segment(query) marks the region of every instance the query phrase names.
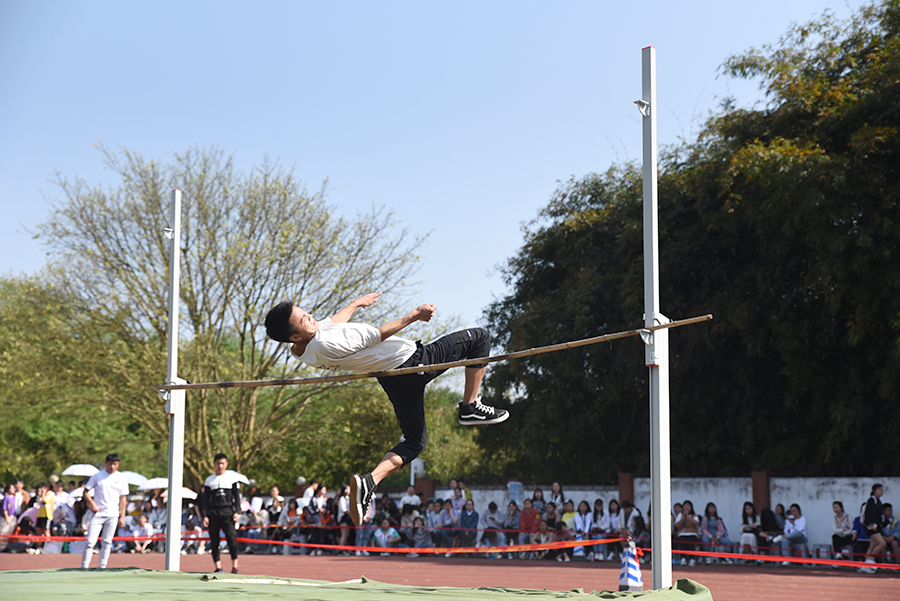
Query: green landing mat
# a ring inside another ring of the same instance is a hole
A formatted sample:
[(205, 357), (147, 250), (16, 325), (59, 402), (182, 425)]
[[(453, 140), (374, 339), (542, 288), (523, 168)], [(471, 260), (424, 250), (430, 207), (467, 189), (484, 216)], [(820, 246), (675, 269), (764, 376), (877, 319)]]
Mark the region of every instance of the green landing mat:
[(0, 589), (7, 598), (62, 599), (67, 601), (111, 599), (119, 600), (168, 599), (184, 599), (191, 600), (241, 598), (277, 601), (282, 599), (327, 601), (402, 600), (514, 601), (518, 598), (523, 601), (609, 599), (640, 599), (644, 601), (712, 601), (712, 596), (706, 587), (687, 579), (678, 580), (671, 588), (654, 591), (628, 592), (594, 591), (587, 593), (581, 590), (563, 591), (533, 590), (485, 587), (480, 588), (420, 587), (382, 583), (365, 578), (344, 582), (332, 582), (225, 574), (207, 575), (128, 568), (99, 570), (65, 569), (0, 572)]

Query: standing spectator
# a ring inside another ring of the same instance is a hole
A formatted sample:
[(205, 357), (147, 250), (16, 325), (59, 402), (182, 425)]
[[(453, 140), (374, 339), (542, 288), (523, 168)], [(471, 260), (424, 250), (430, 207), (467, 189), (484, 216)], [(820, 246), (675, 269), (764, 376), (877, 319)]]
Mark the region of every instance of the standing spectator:
[(553, 482), (551, 486), (551, 493), (547, 503), (554, 503), (557, 508), (563, 507), (567, 499), (566, 498), (559, 482)]
[(458, 483), (458, 487), (461, 492), (464, 499), (469, 500), (473, 500), (472, 493), (467, 487), (465, 481), (459, 478)]
[(16, 510), (16, 516), (21, 515), (24, 510), (30, 506), (31, 500), (31, 496), (27, 489), (26, 490), (22, 479), (18, 479), (15, 484)]
[[(416, 517), (413, 522), (412, 526), (406, 530), (405, 534), (410, 541), (413, 548), (417, 549), (422, 548), (433, 548), (434, 546), (430, 533), (426, 528), (422, 517)], [(412, 558), (419, 556), (417, 552), (411, 552), (408, 556)]]
[(112, 546), (112, 539), (117, 528), (124, 526), (127, 497), (129, 492), (127, 480), (118, 470), (121, 459), (118, 454), (107, 454), (105, 470), (99, 471), (90, 477), (84, 488), (83, 499), (88, 507), (93, 513), (87, 532), (87, 544), (84, 552), (81, 568), (88, 568), (93, 554), (93, 548), (100, 537), (101, 549), (99, 556), (99, 568), (106, 569)]
[(408, 486), (407, 489), (406, 494), (401, 498), (399, 502), (401, 513), (406, 505), (412, 505), (416, 508), (420, 507), (421, 502), (421, 498), (416, 494), (413, 486)]
[[(682, 511), (675, 523), (675, 527), (677, 532), (676, 541), (676, 549), (684, 551), (695, 551), (700, 540), (700, 521), (694, 512), (693, 505), (690, 500), (685, 500), (682, 506)], [(696, 565), (696, 560), (692, 555), (689, 560), (684, 556), (682, 556), (680, 562), (681, 566), (688, 565), (692, 567)]]
[(457, 519), (459, 519), (461, 513), (465, 505), (466, 500), (461, 489), (457, 488), (453, 490), (453, 495), (452, 504), (453, 510)]
[[(301, 498), (298, 502), (298, 506), (305, 507), (308, 505), (309, 501), (313, 496), (319, 484), (318, 480), (314, 478), (309, 483), (306, 487)], [(273, 487), (277, 493), (279, 492), (277, 487)]]
[(543, 516), (546, 510), (547, 503), (544, 499), (542, 489), (535, 489), (531, 500), (534, 508), (538, 513), (539, 515)]
[(55, 500), (55, 494), (50, 483), (43, 483), (38, 486), (36, 493), (36, 504), (39, 506), (36, 520), (35, 527), (38, 536), (49, 536), (49, 531), (52, 524), (53, 515)]
[[(723, 520), (717, 515), (717, 508), (715, 504), (711, 502), (706, 506), (703, 518), (701, 520), (701, 541), (712, 545), (710, 550), (714, 552), (730, 552), (730, 548), (731, 542), (727, 534), (727, 530)], [(729, 558), (725, 558), (724, 562), (729, 565), (734, 562)], [(708, 564), (712, 563), (712, 558), (707, 556), (706, 563)]]
[[(800, 553), (803, 557), (802, 548), (807, 542), (807, 525), (805, 517), (802, 516), (800, 506), (795, 503), (790, 506), (790, 511), (786, 518), (784, 529), (784, 534), (773, 538), (773, 543), (780, 544), (782, 549), (782, 556), (789, 556), (791, 547), (795, 547), (801, 549)], [(789, 562), (785, 561), (781, 565), (789, 565)]]
[[(515, 501), (510, 501), (508, 505), (508, 513), (504, 520), (503, 527), (508, 533), (509, 538), (513, 541), (516, 534), (513, 533), (520, 531), (521, 513)], [(514, 558), (514, 554), (509, 551), (508, 556), (509, 560)]]
[[(16, 499), (15, 492), (15, 485), (11, 484), (6, 487), (5, 495), (2, 502), (2, 510), (0, 510), (0, 537), (4, 537), (10, 535), (16, 528), (16, 517), (15, 503)], [(7, 547), (8, 543), (8, 539), (4, 538), (0, 538), (0, 551), (4, 551)]]
[(203, 519), (203, 526), (208, 529), (212, 557), (216, 572), (223, 572), (220, 557), (220, 530), (224, 533), (232, 563), (232, 574), (238, 574), (238, 551), (236, 526), (240, 519), (241, 498), (240, 485), (234, 473), (227, 473), (228, 462), (225, 453), (218, 453), (214, 458), (214, 473), (206, 479), (200, 493), (200, 512)]
[[(349, 505), (350, 501), (349, 494), (349, 485), (343, 485), (340, 490), (336, 498), (336, 522), (340, 529), (339, 546), (347, 546), (350, 542), (350, 537), (353, 532), (353, 526), (352, 521), (349, 515)], [(340, 555), (349, 555), (349, 551), (340, 551)]]
[(835, 559), (841, 560), (843, 557), (841, 553), (843, 547), (848, 546), (852, 547), (853, 541), (852, 535), (853, 527), (852, 521), (849, 515), (844, 512), (844, 508), (841, 501), (835, 501), (833, 504), (832, 529), (833, 527), (832, 544), (832, 548)]
[[(374, 532), (373, 539), (373, 547), (388, 548), (395, 547), (400, 543), (401, 539), (400, 535), (391, 525), (389, 519), (384, 519), (381, 523), (381, 527)], [(391, 554), (385, 551), (380, 554), (383, 556), (388, 556)]]
[[(886, 543), (882, 534), (883, 520), (883, 507), (880, 499), (883, 494), (883, 487), (880, 483), (872, 486), (871, 496), (866, 505), (864, 513), (864, 524), (870, 536), (870, 544), (866, 554), (865, 563), (875, 564), (875, 557), (881, 554), (886, 549)], [(863, 568), (867, 573), (875, 573), (875, 567)]]
[(461, 547), (474, 547), (476, 539), (479, 520), (479, 515), (474, 509), (474, 504), (472, 500), (466, 500), (463, 510), (460, 515), (459, 520), (459, 525), (461, 537)]
[(900, 563), (900, 521), (897, 517), (893, 515), (892, 505), (889, 503), (883, 503), (884, 519), (884, 525), (882, 529), (882, 533), (886, 543), (890, 548), (895, 558), (895, 563)]
[(742, 512), (741, 545), (745, 551), (755, 555), (758, 555), (758, 537), (761, 533), (760, 526), (760, 518), (757, 514), (753, 503), (748, 501), (744, 503)]

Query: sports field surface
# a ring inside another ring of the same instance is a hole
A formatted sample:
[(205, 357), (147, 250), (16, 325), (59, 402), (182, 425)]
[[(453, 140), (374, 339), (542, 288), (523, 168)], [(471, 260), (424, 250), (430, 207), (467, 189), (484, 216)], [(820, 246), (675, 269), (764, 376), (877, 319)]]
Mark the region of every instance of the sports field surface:
[[(354, 599), (414, 597), (418, 599), (493, 599), (519, 593), (530, 601), (565, 598), (586, 600), (588, 592), (618, 589), (619, 565), (613, 562), (575, 562), (567, 563), (471, 558), (417, 557), (360, 557), (257, 555), (240, 556), (240, 575), (220, 574), (215, 582), (201, 580), (202, 575), (210, 575), (210, 556), (182, 555), (181, 575), (144, 570), (164, 570), (163, 554), (113, 555), (105, 575), (99, 570), (79, 571), (80, 557), (72, 554), (54, 555), (1, 554), (0, 559), (0, 591), (15, 597), (78, 600), (110, 595), (110, 599), (190, 598), (207, 591), (233, 598)], [(900, 570), (870, 575), (850, 571), (800, 567), (699, 565), (693, 568), (674, 566), (674, 580), (687, 578), (708, 588), (715, 601), (821, 600), (825, 601), (855, 599), (897, 601), (900, 597)], [(285, 579), (303, 580), (309, 584), (356, 582), (363, 577), (370, 582), (316, 586), (275, 584), (266, 581)], [(650, 588), (650, 570), (644, 565), (645, 590)], [(697, 594), (686, 594), (672, 598), (701, 599)], [(230, 560), (225, 555), (222, 565), (230, 571)], [(467, 590), (433, 590), (441, 586)], [(656, 595), (637, 595), (649, 601)], [(584, 593), (561, 593), (580, 589)]]

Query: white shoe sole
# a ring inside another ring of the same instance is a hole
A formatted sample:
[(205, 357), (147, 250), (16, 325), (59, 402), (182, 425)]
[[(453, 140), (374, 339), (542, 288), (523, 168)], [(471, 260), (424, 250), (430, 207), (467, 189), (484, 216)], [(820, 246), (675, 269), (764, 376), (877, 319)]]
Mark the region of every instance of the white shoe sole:
[(362, 477), (358, 474), (351, 477), (350, 492), (351, 501), (349, 509), (350, 516), (352, 521), (356, 527), (359, 527), (362, 521), (363, 516), (362, 515)]

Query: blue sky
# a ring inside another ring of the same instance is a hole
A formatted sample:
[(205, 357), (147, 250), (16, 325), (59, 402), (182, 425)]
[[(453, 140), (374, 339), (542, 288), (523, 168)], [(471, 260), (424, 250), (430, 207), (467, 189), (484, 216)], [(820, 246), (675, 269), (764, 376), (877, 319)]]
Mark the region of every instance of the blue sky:
[(844, 19), (864, 2), (792, 0), (661, 2), (553, 1), (412, 2), (38, 1), (0, 1), (0, 274), (31, 273), (45, 264), (46, 249), (26, 232), (49, 214), (45, 198), (59, 194), (49, 179), (55, 169), (93, 184), (116, 184), (93, 145), (123, 146), (154, 159), (193, 145), (223, 147), (244, 171), (267, 155), (291, 167), (315, 191), (327, 177), (329, 199), (347, 216), (384, 204), (417, 233), (429, 233), (418, 278), (421, 301), (436, 303), (443, 315), (457, 314), (466, 325), (480, 324), (483, 308), (506, 291), (496, 269), (522, 245), (522, 228), (546, 203), (559, 182), (641, 157), (641, 122), (633, 101), (641, 95), (641, 47), (657, 47), (660, 144), (693, 138), (708, 115), (729, 94), (745, 107), (763, 99), (756, 83), (719, 76), (718, 66), (730, 55), (777, 41), (792, 22), (804, 22), (828, 8)]

